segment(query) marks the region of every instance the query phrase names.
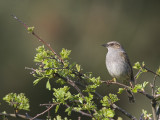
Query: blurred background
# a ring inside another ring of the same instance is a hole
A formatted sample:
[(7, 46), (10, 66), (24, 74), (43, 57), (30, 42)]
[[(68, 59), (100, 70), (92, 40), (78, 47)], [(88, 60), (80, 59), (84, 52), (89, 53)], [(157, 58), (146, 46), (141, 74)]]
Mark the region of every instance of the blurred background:
[[(100, 76), (104, 80), (112, 79), (110, 75), (109, 75), (105, 66), (105, 56), (108, 50), (100, 45), (113, 40), (120, 42), (128, 53), (132, 65), (138, 61), (144, 61), (147, 67), (154, 71), (159, 67), (160, 53), (160, 2), (158, 1), (152, 1), (142, 0), (138, 1), (116, 0), (103, 0), (99, 1), (95, 0), (83, 0), (79, 1), (71, 0), (46, 0), (48, 1), (40, 0), (25, 0), (21, 1), (17, 0), (0, 0), (0, 39), (1, 43), (0, 52), (0, 102), (2, 104), (0, 107), (0, 112), (5, 110), (8, 112), (12, 112), (12, 108), (6, 107), (7, 104), (3, 102), (2, 98), (7, 94), (11, 92), (15, 92), (17, 93), (24, 92), (30, 100), (31, 108), (29, 114), (33, 116), (37, 113), (41, 112), (45, 109), (38, 104), (49, 102), (47, 101), (52, 101), (52, 92), (45, 89), (46, 80), (42, 80), (37, 86), (33, 86), (33, 82), (34, 78), (30, 75), (30, 71), (25, 69), (25, 67), (35, 67), (33, 60), (35, 53), (36, 53), (35, 48), (41, 45), (34, 36), (28, 33), (21, 24), (11, 17), (11, 13), (15, 15), (30, 26), (34, 26), (37, 34), (51, 45), (58, 54), (62, 48), (66, 48), (72, 50), (71, 56), (72, 60), (82, 65), (84, 71), (93, 72), (94, 76)], [(150, 101), (140, 94), (136, 95), (136, 104), (130, 104), (125, 93), (119, 96), (120, 100), (117, 104), (135, 116), (139, 118), (142, 110), (144, 109), (151, 113)], [(111, 86), (102, 85), (97, 90), (103, 95), (110, 93), (108, 92), (117, 93), (118, 87), (113, 85)], [(154, 76), (149, 73), (145, 73), (138, 79), (138, 83), (142, 83), (144, 81), (152, 81)], [(159, 79), (157, 79), (157, 86), (160, 85)], [(126, 119), (121, 113), (117, 113), (118, 116), (122, 116)], [(151, 92), (149, 86), (146, 91)], [(138, 72), (134, 70), (135, 75)]]

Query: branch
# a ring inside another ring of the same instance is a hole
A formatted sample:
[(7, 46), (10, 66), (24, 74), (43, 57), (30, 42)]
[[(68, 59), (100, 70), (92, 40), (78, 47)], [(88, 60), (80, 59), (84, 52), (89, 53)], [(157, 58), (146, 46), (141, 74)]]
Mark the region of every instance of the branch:
[(129, 113), (123, 109), (114, 104), (112, 104), (112, 106), (115, 110), (116, 109), (128, 117), (133, 120), (138, 120), (136, 118)]
[(75, 82), (69, 79), (70, 78), (66, 78), (62, 76), (61, 76), (57, 73), (56, 72), (56, 76), (64, 80), (65, 81), (77, 90), (78, 94), (79, 92), (80, 94), (84, 99), (84, 96), (81, 91), (75, 83)]
[(139, 70), (135, 76), (134, 75), (135, 83), (136, 85), (136, 78), (139, 74), (139, 73), (143, 71), (140, 69)]
[(46, 113), (47, 112), (56, 105), (60, 103), (54, 103), (56, 104), (51, 104), (51, 106), (49, 107), (44, 111), (38, 114), (34, 117), (33, 117), (29, 120), (36, 120), (34, 119)]
[(153, 71), (149, 69), (144, 66), (143, 68), (147, 70), (147, 72), (149, 72), (159, 77), (160, 77), (160, 75)]
[[(18, 118), (16, 117), (28, 120), (30, 120), (30, 118), (32, 118), (27, 115), (15, 114), (10, 114), (4, 113), (0, 113), (0, 116), (6, 116), (16, 118)], [(42, 119), (33, 119), (36, 120), (44, 120)]]
[[(33, 36), (34, 36), (41, 42), (50, 49), (53, 53), (54, 55), (55, 53), (55, 57), (56, 55), (61, 62), (61, 63), (65, 64), (64, 63), (63, 59), (59, 56), (57, 54), (50, 45), (51, 44), (49, 44), (46, 42), (41, 38), (33, 31), (31, 32)], [(27, 31), (29, 27), (29, 26), (22, 21), (20, 19), (13, 15), (10, 15), (24, 26)]]
[[(81, 114), (92, 118), (93, 116), (93, 115), (86, 113), (82, 111), (78, 111), (74, 109), (71, 110), (77, 112)], [(67, 104), (64, 105), (68, 108), (71, 107)]]
[[(136, 118), (126, 111), (120, 107), (115, 104), (110, 105), (113, 106), (111, 107), (119, 111), (128, 117), (133, 120), (138, 120)], [(101, 99), (104, 97), (97, 92), (95, 92), (95, 96), (96, 95)], [(85, 88), (86, 86), (79, 82), (76, 82), (76, 84), (81, 86), (81, 87)], [(120, 83), (115, 83), (118, 85), (122, 85), (121, 86), (129, 88), (130, 87)], [(108, 82), (106, 81), (101, 81), (104, 82)]]
[(157, 120), (156, 108), (157, 104), (156, 100), (152, 100), (151, 105), (152, 103), (152, 111), (154, 120)]
[[(130, 86), (128, 86), (124, 84), (117, 82), (112, 82), (108, 81), (110, 82), (106, 81), (102, 81), (102, 83), (111, 84), (115, 84), (125, 88), (130, 89)], [(138, 90), (138, 92), (144, 95), (149, 99), (151, 100), (155, 99), (155, 97), (149, 94), (144, 91)]]
[(145, 95), (148, 99), (153, 100), (155, 99), (154, 96), (153, 96), (149, 94), (144, 91), (141, 91), (139, 90), (137, 91), (143, 95)]
[[(154, 120), (157, 120), (157, 113), (156, 115), (157, 111), (156, 113), (157, 109), (156, 111), (157, 103), (155, 99), (153, 99), (151, 103), (152, 105), (152, 111)], [(151, 87), (152, 87), (152, 95), (155, 96), (155, 83), (157, 75), (156, 74), (153, 80), (153, 83)]]

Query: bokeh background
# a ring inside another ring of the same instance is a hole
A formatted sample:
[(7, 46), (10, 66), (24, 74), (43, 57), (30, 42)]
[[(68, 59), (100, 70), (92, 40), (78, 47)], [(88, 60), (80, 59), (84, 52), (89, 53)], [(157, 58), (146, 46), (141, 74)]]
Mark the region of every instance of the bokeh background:
[[(18, 92), (16, 93), (24, 92), (30, 100), (31, 108), (31, 112), (28, 113), (33, 116), (37, 113), (41, 112), (44, 108), (39, 106), (40, 103), (46, 103), (52, 100), (52, 93), (45, 89), (45, 80), (40, 82), (37, 86), (33, 86), (33, 78), (29, 70), (25, 70), (25, 67), (34, 67), (33, 58), (36, 52), (35, 48), (41, 45), (32, 35), (27, 33), (23, 26), (12, 18), (10, 14), (14, 14), (30, 26), (34, 26), (37, 34), (50, 44), (56, 52), (60, 52), (61, 48), (66, 48), (72, 50), (71, 58), (83, 67), (84, 71), (91, 71), (96, 76), (100, 76), (104, 80), (111, 79), (105, 67), (105, 55), (108, 50), (100, 46), (102, 44), (114, 40), (119, 41), (125, 48), (130, 58), (132, 65), (138, 61), (144, 61), (147, 67), (154, 71), (159, 67), (160, 53), (160, 1), (138, 0), (140, 1), (126, 0), (83, 0), (79, 1), (71, 0), (22, 0), (24, 1), (16, 0), (0, 0), (0, 39), (1, 43), (0, 50), (0, 103), (2, 104), (0, 107), (0, 112), (5, 111), (9, 112), (13, 111), (1, 100), (5, 95), (11, 92)], [(130, 104), (125, 94), (119, 96), (120, 100), (117, 104), (135, 116), (140, 117), (142, 109), (144, 109), (151, 113), (150, 101), (141, 95), (136, 95), (136, 104)], [(116, 93), (118, 88), (119, 87), (102, 85), (98, 90), (103, 96), (111, 92)], [(144, 81), (152, 81), (153, 75), (149, 73), (145, 73), (139, 78), (138, 83), (142, 83)], [(160, 85), (160, 79), (157, 79), (157, 86)], [(124, 119), (129, 119), (118, 113), (118, 116), (124, 117)], [(150, 92), (150, 88), (148, 87), (147, 91)], [(134, 71), (135, 74), (138, 71)]]

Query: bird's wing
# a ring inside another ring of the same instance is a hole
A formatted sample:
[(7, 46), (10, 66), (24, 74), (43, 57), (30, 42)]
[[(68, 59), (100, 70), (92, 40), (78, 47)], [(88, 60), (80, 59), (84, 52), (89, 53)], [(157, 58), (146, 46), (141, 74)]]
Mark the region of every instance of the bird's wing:
[(129, 57), (128, 56), (126, 52), (122, 51), (121, 50), (121, 54), (120, 54), (126, 63), (128, 63), (128, 64), (130, 68), (130, 73), (128, 73), (128, 76), (130, 76), (130, 81), (134, 83), (134, 79), (132, 67), (130, 63)]

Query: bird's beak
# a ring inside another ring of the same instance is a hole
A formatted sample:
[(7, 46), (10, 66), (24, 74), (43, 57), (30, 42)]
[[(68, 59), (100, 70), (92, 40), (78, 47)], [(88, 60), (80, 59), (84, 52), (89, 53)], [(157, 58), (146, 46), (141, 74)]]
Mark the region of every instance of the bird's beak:
[(103, 44), (100, 46), (106, 47), (109, 45), (107, 44)]

